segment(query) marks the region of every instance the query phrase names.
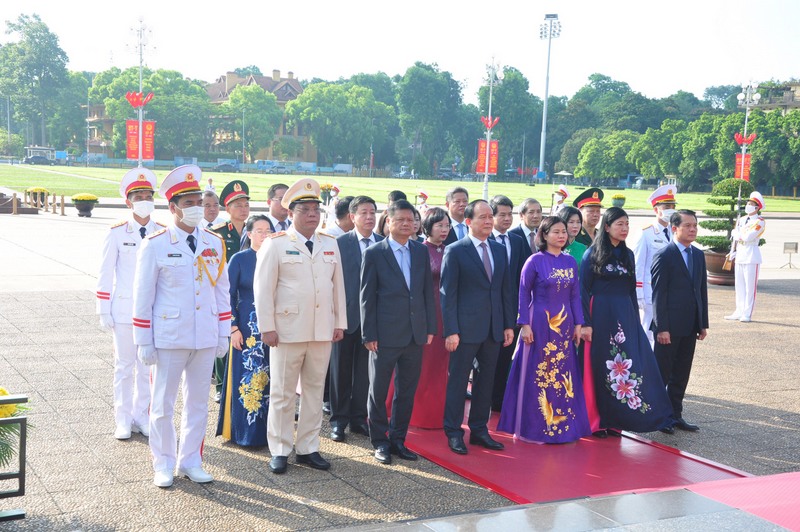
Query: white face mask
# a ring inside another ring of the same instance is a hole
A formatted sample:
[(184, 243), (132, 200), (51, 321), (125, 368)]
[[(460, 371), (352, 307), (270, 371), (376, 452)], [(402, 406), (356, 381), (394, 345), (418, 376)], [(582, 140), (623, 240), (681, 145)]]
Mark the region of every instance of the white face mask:
[(204, 218), (204, 210), (202, 206), (194, 206), (190, 207), (186, 207), (185, 209), (181, 209), (182, 215), (181, 222), (186, 225), (192, 228), (197, 227)]
[(554, 193), (552, 197), (553, 199), (554, 204), (558, 204), (564, 200), (564, 196), (560, 195), (562, 194)]
[(747, 204), (745, 207), (745, 211), (749, 216), (757, 211), (757, 207), (755, 205)]
[(132, 203), (132, 207), (133, 213), (137, 216), (141, 218), (146, 218), (153, 212), (154, 208), (154, 201), (138, 201)]
[(660, 219), (668, 223), (671, 217), (676, 211), (675, 209), (665, 209), (661, 211)]

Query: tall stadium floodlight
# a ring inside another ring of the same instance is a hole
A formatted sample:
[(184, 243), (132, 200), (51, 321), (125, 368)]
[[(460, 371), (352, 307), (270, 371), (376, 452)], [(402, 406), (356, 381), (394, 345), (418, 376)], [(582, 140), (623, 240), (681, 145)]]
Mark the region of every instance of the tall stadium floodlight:
[(561, 23), (559, 22), (557, 14), (545, 14), (545, 22), (540, 25), (540, 38), (548, 40), (547, 57), (547, 64), (544, 99), (543, 104), (543, 113), (539, 161), (539, 172), (541, 173), (545, 166), (546, 131), (547, 123), (547, 111), (549, 91), (549, 78), (550, 62), (551, 42), (553, 38), (559, 37), (561, 30)]

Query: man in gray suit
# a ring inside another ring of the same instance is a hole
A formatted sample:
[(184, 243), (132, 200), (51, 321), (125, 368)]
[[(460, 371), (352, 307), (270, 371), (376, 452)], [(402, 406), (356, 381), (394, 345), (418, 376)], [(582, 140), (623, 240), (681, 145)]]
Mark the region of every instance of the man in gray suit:
[[(404, 444), (412, 410), (421, 367), (423, 345), (430, 344), (437, 328), (436, 315), (429, 255), (424, 245), (410, 239), (414, 233), (414, 208), (407, 200), (400, 200), (390, 204), (387, 211), (391, 236), (364, 251), (361, 273), (361, 324), (363, 341), (370, 353), (368, 414), (371, 440), (375, 450), (375, 459), (382, 463), (391, 464), (391, 453), (405, 460), (417, 460), (417, 455), (406, 448)], [(391, 420), (387, 420), (386, 400), (393, 371), (395, 375)]]
[(347, 328), (342, 340), (333, 344), (330, 363), (331, 439), (338, 442), (345, 441), (345, 429), (350, 425), (350, 432), (369, 436), (369, 429), (367, 423), (367, 402), (369, 382), (368, 364), (369, 354), (362, 342), (359, 293), (362, 258), (363, 252), (369, 247), (384, 239), (373, 231), (376, 221), (376, 205), (373, 199), (367, 196), (358, 196), (350, 202), (350, 217), (355, 225), (354, 229), (338, 237), (337, 242), (340, 252), (347, 304)]

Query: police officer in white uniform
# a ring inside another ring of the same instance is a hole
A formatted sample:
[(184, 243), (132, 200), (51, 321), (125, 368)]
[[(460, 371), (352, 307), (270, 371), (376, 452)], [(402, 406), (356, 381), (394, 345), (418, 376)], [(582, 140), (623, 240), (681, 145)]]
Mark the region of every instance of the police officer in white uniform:
[(651, 269), (655, 253), (670, 242), (672, 238), (669, 220), (675, 211), (677, 187), (673, 185), (663, 185), (657, 189), (648, 197), (656, 216), (656, 221), (642, 228), (642, 233), (634, 248), (636, 271), (636, 289), (642, 327), (646, 333), (652, 348), (654, 345), (654, 336), (651, 330), (651, 325), (653, 318), (653, 307)]
[[(288, 456), (295, 448), (297, 462), (318, 469), (329, 469), (330, 463), (319, 454), (323, 395), (332, 343), (342, 339), (347, 323), (344, 282), (338, 245), (333, 237), (317, 229), (320, 219), (320, 186), (314, 179), (306, 178), (295, 183), (286, 190), (281, 203), (288, 210), (292, 222), (288, 229), (274, 234), (259, 250), (253, 286), (258, 323), (262, 333), (262, 341), (270, 346), (271, 392), (268, 415), (267, 436), (271, 457), (269, 467), (274, 474), (286, 473)], [(295, 435), (295, 410), (298, 379), (302, 388), (300, 412)]]
[(750, 196), (745, 207), (745, 215), (740, 217), (735, 228), (732, 233), (732, 239), (736, 245), (735, 250), (728, 255), (731, 260), (735, 259), (735, 288), (736, 308), (733, 314), (724, 317), (728, 320), (738, 320), (742, 322), (751, 322), (756, 296), (759, 270), (762, 258), (758, 243), (765, 230), (765, 220), (759, 213), (764, 207), (764, 200), (762, 195), (755, 190)]
[[(213, 477), (202, 468), (201, 446), (205, 435), (208, 415), (208, 384), (215, 356), (224, 356), (228, 349), (231, 313), (229, 287), (224, 245), (220, 237), (208, 229), (199, 227), (203, 219), (202, 194), (198, 181), (201, 176), (201, 169), (193, 164), (174, 169), (162, 182), (159, 193), (168, 200), (173, 220), (166, 228), (147, 237), (139, 253), (134, 284), (134, 340), (138, 348), (137, 355), (144, 364), (152, 365), (152, 401), (150, 417), (150, 447), (153, 455), (154, 483), (160, 487), (172, 486), (175, 466), (179, 476), (186, 476), (198, 483), (212, 482)], [(172, 419), (179, 385), (183, 376), (183, 408), (179, 447)]]
[(97, 288), (97, 310), (102, 328), (112, 331), (114, 347), (114, 370), (113, 383), (115, 428), (114, 437), (121, 440), (130, 438), (132, 431), (148, 436), (150, 394), (149, 369), (137, 360), (131, 323), (133, 302), (132, 293), (137, 252), (146, 236), (164, 227), (150, 218), (154, 206), (153, 195), (157, 180), (153, 172), (145, 168), (133, 168), (123, 176), (119, 191), (132, 213), (131, 219), (114, 224), (105, 236)]

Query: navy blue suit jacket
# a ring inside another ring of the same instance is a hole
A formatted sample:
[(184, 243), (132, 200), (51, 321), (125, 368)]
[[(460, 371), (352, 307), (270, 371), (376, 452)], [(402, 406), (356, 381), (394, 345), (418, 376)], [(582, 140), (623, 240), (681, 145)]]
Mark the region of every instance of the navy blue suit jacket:
[(481, 343), (489, 339), (499, 342), (504, 340), (504, 329), (513, 329), (516, 321), (517, 310), (514, 306), (513, 284), (505, 250), (502, 245), (491, 240), (487, 241), (494, 260), (494, 269), (491, 281), (487, 278), (481, 258), (471, 239), (466, 237), (445, 247), (440, 284), (440, 297), (445, 337), (459, 333), (461, 343)]
[(410, 290), (387, 238), (365, 250), (363, 257), (361, 272), (360, 306), (362, 338), (364, 343), (377, 340), (379, 347), (405, 347), (412, 343), (424, 346), (427, 342), (427, 335), (436, 335), (437, 323), (429, 254), (426, 245), (412, 240), (408, 242), (411, 262), (410, 271)]
[(656, 252), (651, 269), (653, 296), (653, 322), (652, 329), (656, 332), (670, 332), (671, 336), (689, 336), (709, 327), (708, 314), (707, 275), (704, 253), (696, 247), (692, 249), (693, 270), (694, 274), (692, 279), (681, 254), (681, 250), (672, 242)]
[(535, 254), (539, 250), (531, 248), (529, 239), (526, 235), (522, 227), (518, 225), (507, 232), (512, 233), (520, 236), (525, 243), (530, 255)]
[[(346, 298), (347, 320), (348, 325), (346, 333), (351, 334), (360, 327), (360, 307), (359, 303), (360, 279), (362, 260), (362, 251), (360, 245), (360, 236), (354, 229), (336, 238), (340, 251)], [(385, 238), (374, 232), (374, 237), (377, 243)]]

